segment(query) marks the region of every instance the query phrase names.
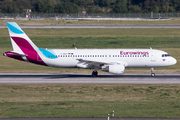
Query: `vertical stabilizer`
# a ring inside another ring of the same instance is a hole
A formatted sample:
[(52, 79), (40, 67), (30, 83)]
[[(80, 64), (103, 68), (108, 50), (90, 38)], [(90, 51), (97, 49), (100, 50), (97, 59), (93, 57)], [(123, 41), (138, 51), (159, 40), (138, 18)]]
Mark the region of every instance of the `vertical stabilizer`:
[(13, 49), (13, 50), (17, 52), (22, 53), (22, 49), (24, 49), (35, 50), (35, 51), (39, 49), (36, 47), (36, 46), (24, 32), (17, 24), (18, 23), (12, 22), (7, 22), (7, 24), (8, 28), (11, 41)]
[(46, 65), (39, 54), (41, 52), (39, 52), (40, 50), (39, 49), (30, 39), (24, 32), (17, 24), (18, 23), (12, 22), (7, 22), (7, 24), (8, 28), (11, 41), (13, 49), (13, 51), (5, 52), (4, 55), (10, 57), (20, 60), (22, 60), (30, 62), (37, 64)]

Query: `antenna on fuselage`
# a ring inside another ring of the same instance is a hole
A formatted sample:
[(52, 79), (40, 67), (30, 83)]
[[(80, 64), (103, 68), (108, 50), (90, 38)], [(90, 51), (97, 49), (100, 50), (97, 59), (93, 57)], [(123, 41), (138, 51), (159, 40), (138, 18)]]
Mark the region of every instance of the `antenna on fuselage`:
[(75, 42), (72, 46), (76, 49), (77, 49), (75, 44)]
[(150, 49), (152, 50), (151, 46)]

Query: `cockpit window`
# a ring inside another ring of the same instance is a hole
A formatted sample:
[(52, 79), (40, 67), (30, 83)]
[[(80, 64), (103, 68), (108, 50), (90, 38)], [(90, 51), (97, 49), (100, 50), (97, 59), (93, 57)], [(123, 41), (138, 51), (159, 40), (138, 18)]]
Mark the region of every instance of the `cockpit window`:
[(162, 57), (169, 57), (171, 55), (167, 54), (162, 54)]

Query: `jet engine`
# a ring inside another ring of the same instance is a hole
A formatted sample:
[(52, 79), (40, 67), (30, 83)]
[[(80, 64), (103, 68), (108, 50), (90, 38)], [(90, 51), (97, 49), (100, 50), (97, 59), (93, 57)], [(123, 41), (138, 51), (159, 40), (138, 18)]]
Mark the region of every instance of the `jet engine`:
[(102, 71), (104, 71), (114, 74), (124, 74), (125, 68), (125, 66), (120, 64), (114, 64), (116, 65), (112, 65), (102, 66)]

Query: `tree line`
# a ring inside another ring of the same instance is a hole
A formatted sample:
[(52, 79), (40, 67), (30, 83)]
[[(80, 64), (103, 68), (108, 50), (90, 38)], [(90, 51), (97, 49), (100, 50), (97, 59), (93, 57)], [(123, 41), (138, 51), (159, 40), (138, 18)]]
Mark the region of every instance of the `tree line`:
[(31, 9), (33, 13), (34, 12), (41, 13), (78, 13), (84, 11), (88, 13), (145, 13), (150, 12), (159, 13), (176, 12), (180, 12), (180, 0), (0, 0), (0, 12), (3, 13), (21, 13), (25, 12), (25, 9)]

